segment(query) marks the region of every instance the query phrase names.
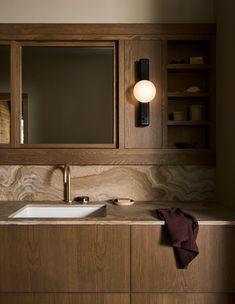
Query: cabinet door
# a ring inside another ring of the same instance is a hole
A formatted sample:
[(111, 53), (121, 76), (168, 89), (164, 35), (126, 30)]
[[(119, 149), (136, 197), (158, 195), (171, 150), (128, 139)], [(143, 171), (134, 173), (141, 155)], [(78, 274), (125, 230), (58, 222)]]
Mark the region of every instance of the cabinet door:
[(95, 293), (76, 293), (66, 294), (62, 293), (38, 294), (29, 293), (23, 294), (15, 293), (13, 294), (0, 294), (0, 303), (9, 304), (56, 304), (98, 304), (128, 304), (131, 302), (129, 301), (130, 297), (129, 294), (121, 294)]
[(132, 226), (132, 256), (131, 261), (132, 273), (132, 284), (131, 288), (133, 292), (235, 292), (235, 244), (234, 240), (235, 230), (235, 226), (212, 226), (200, 226), (197, 242), (199, 249), (199, 256), (194, 259), (189, 265), (188, 269), (177, 269), (173, 250), (167, 241), (166, 226)]
[(129, 270), (130, 251), (129, 226), (97, 225), (69, 225), (27, 226), (14, 225), (12, 226), (0, 226), (0, 233), (1, 244), (0, 251), (0, 292), (129, 292), (130, 275)]
[[(150, 148), (154, 149), (162, 147), (162, 105), (161, 101), (162, 93), (162, 74), (161, 48), (162, 46), (161, 41), (147, 40), (130, 40), (125, 42), (125, 94), (125, 120), (124, 124), (125, 134), (125, 148), (139, 149), (146, 148)], [(137, 62), (143, 58), (149, 59), (149, 79), (156, 85), (157, 91), (156, 97), (150, 103), (150, 125), (145, 128), (138, 127), (138, 120), (137, 122), (139, 103), (133, 96), (133, 88), (136, 82), (140, 80), (138, 74), (138, 69)]]
[(132, 296), (132, 300), (131, 304), (169, 304), (199, 304), (197, 303), (204, 304), (230, 304), (234, 303), (235, 299), (235, 295), (231, 294), (226, 294), (206, 293), (202, 294), (198, 293), (190, 294), (182, 293), (178, 293), (164, 294), (161, 293), (157, 294), (133, 294)]

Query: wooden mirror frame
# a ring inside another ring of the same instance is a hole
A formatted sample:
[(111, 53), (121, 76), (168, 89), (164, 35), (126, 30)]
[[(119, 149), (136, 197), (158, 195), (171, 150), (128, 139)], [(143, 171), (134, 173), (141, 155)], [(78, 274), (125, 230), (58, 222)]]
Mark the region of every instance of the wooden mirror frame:
[[(183, 164), (196, 165), (215, 164), (215, 140), (210, 149), (168, 149), (162, 144), (161, 148), (127, 148), (125, 142), (125, 101), (126, 97), (125, 86), (125, 81), (129, 71), (125, 69), (125, 60), (128, 60), (125, 55), (125, 46), (126, 42), (135, 41), (162, 41), (162, 54), (164, 55), (167, 40), (176, 39), (180, 40), (185, 39), (192, 40), (196, 39), (209, 40), (214, 49), (215, 41), (215, 24), (0, 24), (0, 45), (11, 45), (11, 144), (0, 144), (0, 164), (3, 165), (48, 165), (69, 163), (76, 165), (120, 165), (124, 164), (137, 165), (147, 165), (162, 164), (174, 165)], [(64, 43), (88, 41), (112, 41), (116, 46), (117, 69), (116, 72), (117, 77), (116, 86), (116, 116), (115, 146), (111, 147), (77, 147), (73, 146), (69, 147), (63, 146), (40, 147), (37, 145), (27, 147), (20, 144), (20, 129), (19, 116), (21, 112), (20, 99), (21, 101), (21, 46), (23, 41), (30, 44), (35, 42), (39, 43), (62, 42)], [(163, 67), (162, 80), (162, 90), (161, 103), (165, 104), (166, 86), (166, 73)], [(215, 97), (214, 94), (211, 98), (213, 105), (212, 132), (214, 135), (215, 125)], [(214, 63), (215, 57), (213, 53), (213, 69), (211, 69), (211, 73), (215, 74)], [(212, 82), (213, 87), (215, 90), (215, 80), (213, 77)], [(161, 131), (164, 135), (165, 130), (163, 126)], [(166, 65), (166, 61), (163, 60), (162, 65)], [(164, 117), (167, 113), (161, 113)]]

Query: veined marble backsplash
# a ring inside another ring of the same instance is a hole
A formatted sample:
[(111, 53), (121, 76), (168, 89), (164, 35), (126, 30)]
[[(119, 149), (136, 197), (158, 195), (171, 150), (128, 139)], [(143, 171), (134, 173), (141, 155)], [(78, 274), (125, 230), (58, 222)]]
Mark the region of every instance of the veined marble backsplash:
[[(214, 201), (214, 181), (215, 171), (214, 167), (206, 166), (71, 166), (71, 193), (73, 198), (82, 195), (88, 195), (92, 201), (100, 201), (109, 200), (118, 197), (129, 197), (135, 200), (142, 201)], [(63, 168), (52, 166), (0, 166), (0, 200), (41, 201), (54, 201), (63, 200)]]

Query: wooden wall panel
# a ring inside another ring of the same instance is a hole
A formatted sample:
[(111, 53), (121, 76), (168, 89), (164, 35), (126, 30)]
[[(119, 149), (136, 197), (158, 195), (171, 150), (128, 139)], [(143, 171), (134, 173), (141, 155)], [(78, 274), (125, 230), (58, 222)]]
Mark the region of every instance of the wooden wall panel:
[(131, 304), (186, 304), (231, 304), (235, 303), (235, 295), (231, 294), (205, 294), (207, 293), (202, 294), (198, 293), (190, 294), (181, 293), (183, 294), (175, 293), (167, 294), (163, 294), (159, 293), (161, 294), (133, 294), (132, 296), (132, 300)]
[[(161, 58), (161, 41), (134, 40), (134, 41), (125, 41), (125, 93), (126, 97), (125, 104), (125, 148), (162, 148), (162, 129), (161, 122), (162, 124), (161, 107), (161, 71), (162, 67)], [(139, 80), (137, 71), (138, 67), (137, 63), (141, 58), (145, 58), (149, 59), (149, 71), (150, 80), (156, 85), (157, 93), (156, 97), (150, 104), (150, 125), (147, 127), (137, 127), (138, 108), (138, 104), (133, 95), (133, 88), (135, 83)]]
[(11, 226), (0, 226), (0, 233), (1, 244), (0, 251), (0, 292), (129, 292), (130, 277), (129, 252), (129, 227), (125, 226), (104, 226), (100, 225), (94, 226), (79, 225), (63, 226), (25, 226), (13, 225)]
[(129, 298), (130, 298), (129, 294), (110, 294), (98, 293), (100, 294), (95, 293), (91, 294), (92, 293), (80, 293), (82, 294), (75, 293), (67, 294), (61, 293), (39, 294), (14, 294), (0, 294), (0, 303), (9, 304), (68, 304), (125, 304), (130, 304)]
[(132, 291), (135, 292), (235, 292), (235, 244), (234, 240), (235, 230), (235, 226), (218, 226), (200, 226), (197, 242), (199, 249), (199, 256), (194, 259), (187, 269), (177, 269), (173, 250), (169, 243), (166, 231), (166, 226), (132, 226), (132, 245), (131, 249), (133, 253), (132, 258)]

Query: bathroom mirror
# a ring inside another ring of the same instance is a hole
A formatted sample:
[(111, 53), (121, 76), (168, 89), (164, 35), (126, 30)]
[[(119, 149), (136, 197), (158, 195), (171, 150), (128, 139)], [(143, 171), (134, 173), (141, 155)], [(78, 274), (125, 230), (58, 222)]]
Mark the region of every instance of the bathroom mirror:
[(87, 147), (97, 145), (103, 147), (112, 147), (115, 143), (115, 91), (114, 87), (115, 81), (115, 44), (111, 42), (99, 42), (61, 43), (48, 44), (44, 43), (26, 44), (22, 44), (22, 97), (21, 144), (70, 145), (74, 145), (78, 144)]
[(10, 144), (10, 112), (11, 108), (10, 85), (10, 46), (8, 45), (0, 45), (0, 144)]

